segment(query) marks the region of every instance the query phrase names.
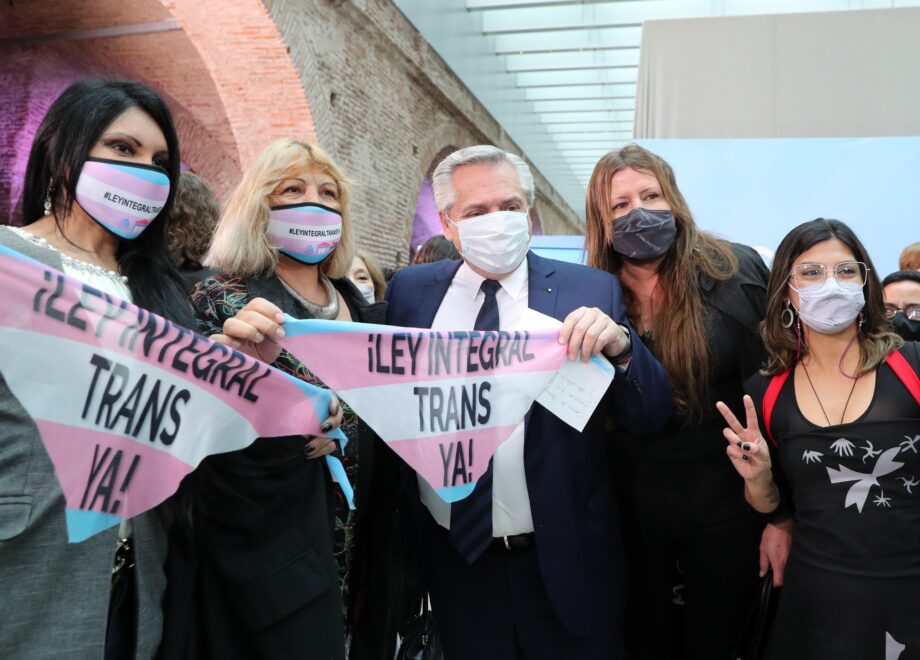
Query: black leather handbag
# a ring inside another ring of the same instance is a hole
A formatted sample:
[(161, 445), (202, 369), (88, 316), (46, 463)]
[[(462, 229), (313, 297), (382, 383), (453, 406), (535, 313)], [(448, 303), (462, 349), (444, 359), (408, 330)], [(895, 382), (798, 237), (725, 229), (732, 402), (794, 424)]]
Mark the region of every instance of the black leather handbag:
[(137, 641), (138, 601), (133, 542), (129, 535), (118, 539), (113, 567), (104, 656), (105, 660), (123, 660), (135, 657)]
[(770, 630), (774, 620), (781, 591), (773, 586), (773, 572), (769, 569), (761, 580), (758, 590), (756, 601), (743, 627), (736, 650), (732, 657), (736, 660), (762, 660), (765, 652)]
[(437, 633), (433, 615), (428, 605), (427, 595), (422, 601), (421, 611), (413, 617), (407, 626), (406, 633), (402, 638), (395, 660), (444, 660), (443, 651)]

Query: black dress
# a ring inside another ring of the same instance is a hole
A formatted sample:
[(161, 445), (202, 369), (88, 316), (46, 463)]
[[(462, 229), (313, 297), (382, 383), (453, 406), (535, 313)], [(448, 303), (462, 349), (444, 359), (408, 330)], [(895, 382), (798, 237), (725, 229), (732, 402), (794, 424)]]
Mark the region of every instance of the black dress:
[[(209, 658), (234, 659), (345, 659), (345, 626), (351, 633), (351, 658), (392, 658), (399, 618), (390, 602), (400, 600), (401, 576), (395, 500), (398, 459), (346, 406), (342, 428), (350, 439), (343, 461), (355, 490), (356, 511), (349, 512), (339, 489), (332, 484), (325, 461), (304, 457), (304, 437), (260, 438), (247, 449), (209, 457), (184, 481), (179, 494), (179, 517), (170, 538), (166, 613), (160, 660)], [(269, 299), (294, 318), (312, 317), (284, 288), (276, 276), (244, 278), (220, 274), (203, 282), (194, 296), (204, 332), (213, 333), (255, 296)], [(333, 280), (355, 321), (383, 322), (385, 304), (367, 305), (357, 290), (346, 280)], [(295, 356), (284, 350), (274, 365), (297, 378), (322, 386)]]
[[(786, 507), (795, 512), (794, 539), (779, 606), (766, 653), (771, 660), (836, 660), (843, 657), (864, 660), (907, 660), (920, 658), (920, 480), (920, 407), (886, 362), (877, 369), (875, 391), (869, 407), (860, 418), (847, 424), (819, 427), (805, 419), (796, 403), (793, 378), (788, 379), (779, 393), (770, 426), (775, 439), (774, 468)], [(769, 378), (758, 375), (747, 384), (759, 411)], [(900, 350), (916, 373), (920, 368), (920, 344), (911, 341)]]
[(611, 446), (611, 462), (622, 509), (627, 555), (628, 594), (626, 606), (628, 650), (633, 659), (668, 660), (708, 658), (729, 660), (737, 641), (737, 636), (754, 602), (758, 571), (758, 547), (764, 523), (751, 514), (743, 499), (743, 485), (725, 455), (724, 422), (713, 404), (722, 399), (740, 415), (744, 381), (759, 369), (764, 352), (757, 328), (764, 315), (768, 272), (760, 256), (746, 246), (732, 245), (741, 269), (732, 279), (720, 283), (701, 276), (704, 329), (711, 363), (709, 400), (701, 419), (689, 419), (674, 413), (663, 432), (635, 437), (619, 429)]

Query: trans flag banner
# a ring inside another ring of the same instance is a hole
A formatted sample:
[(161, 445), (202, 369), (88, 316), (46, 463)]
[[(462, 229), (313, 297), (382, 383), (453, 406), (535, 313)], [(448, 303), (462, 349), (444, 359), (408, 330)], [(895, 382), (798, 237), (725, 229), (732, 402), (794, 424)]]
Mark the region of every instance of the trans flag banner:
[[(523, 419), (536, 400), (577, 428), (585, 423), (572, 418), (585, 411), (589, 417), (613, 378), (613, 368), (604, 360), (596, 357), (587, 363), (566, 361), (566, 347), (558, 342), (558, 327), (513, 331), (443, 331), (317, 320), (296, 320), (289, 317), (284, 324), (286, 336), (282, 344), (349, 405), (372, 429), (448, 503), (469, 496), (497, 448)], [(598, 383), (590, 392), (580, 390), (574, 383)]]
[[(208, 455), (245, 448), (258, 437), (324, 435), (346, 442), (340, 430), (324, 434), (320, 425), (328, 416), (331, 392), (311, 385), (61, 273), (9, 249), (0, 247), (0, 279), (4, 284), (4, 303), (0, 308), (0, 373), (14, 396), (33, 419), (52, 462), (65, 498), (69, 541), (78, 542), (152, 508), (174, 493), (182, 480)], [(339, 460), (327, 455), (332, 473), (351, 502), (351, 490)]]

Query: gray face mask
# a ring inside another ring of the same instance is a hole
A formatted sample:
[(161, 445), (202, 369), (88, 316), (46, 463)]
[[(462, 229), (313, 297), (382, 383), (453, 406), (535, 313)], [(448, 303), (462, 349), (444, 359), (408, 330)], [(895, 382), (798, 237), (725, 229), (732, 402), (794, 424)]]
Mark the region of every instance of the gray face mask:
[(612, 250), (624, 257), (637, 260), (648, 260), (657, 258), (665, 254), (673, 245), (677, 231), (671, 210), (651, 210), (637, 207), (624, 216), (615, 220), (613, 227)]

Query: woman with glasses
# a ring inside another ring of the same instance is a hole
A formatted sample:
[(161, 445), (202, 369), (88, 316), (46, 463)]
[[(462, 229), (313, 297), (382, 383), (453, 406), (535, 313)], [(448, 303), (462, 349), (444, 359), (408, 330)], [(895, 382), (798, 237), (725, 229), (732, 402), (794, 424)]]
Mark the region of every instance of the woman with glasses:
[(765, 514), (793, 511), (796, 533), (785, 575), (785, 586), (767, 648), (766, 658), (853, 658), (887, 660), (920, 657), (920, 517), (920, 344), (904, 342), (894, 333), (883, 308), (881, 287), (864, 247), (846, 224), (835, 220), (818, 219), (800, 225), (786, 236), (777, 251), (768, 288), (767, 312), (763, 332), (768, 359), (764, 371), (746, 383), (744, 425), (722, 402), (716, 404), (729, 426), (724, 431), (729, 459), (743, 478), (745, 498), (755, 510)]

